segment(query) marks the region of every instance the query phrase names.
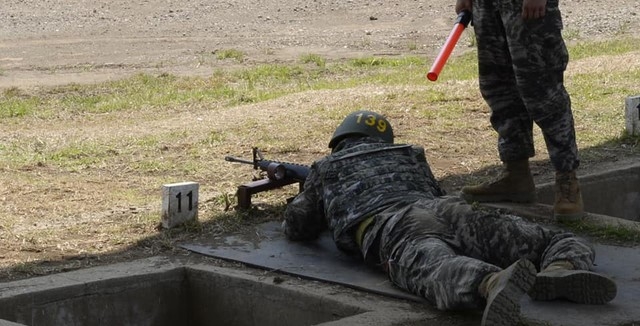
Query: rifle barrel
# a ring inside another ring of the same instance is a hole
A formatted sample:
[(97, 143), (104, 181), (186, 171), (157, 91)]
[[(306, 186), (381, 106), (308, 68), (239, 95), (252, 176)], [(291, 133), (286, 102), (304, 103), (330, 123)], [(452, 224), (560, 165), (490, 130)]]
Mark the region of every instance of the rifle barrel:
[(241, 163), (254, 165), (254, 162), (252, 161), (247, 160), (234, 157), (230, 156), (226, 156), (224, 161), (235, 162)]

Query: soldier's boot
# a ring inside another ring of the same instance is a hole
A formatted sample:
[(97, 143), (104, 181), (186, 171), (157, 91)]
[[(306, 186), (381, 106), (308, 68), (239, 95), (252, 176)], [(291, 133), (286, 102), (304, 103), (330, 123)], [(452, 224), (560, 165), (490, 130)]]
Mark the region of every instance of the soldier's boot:
[(571, 221), (579, 219), (585, 215), (583, 205), (579, 182), (575, 171), (570, 172), (556, 172), (555, 191), (554, 214), (554, 218), (558, 221), (562, 222), (567, 221)]
[(551, 264), (536, 276), (534, 285), (528, 293), (531, 298), (535, 300), (544, 300), (565, 299), (576, 303), (593, 304), (604, 304), (614, 299), (617, 293), (617, 287), (614, 281), (603, 275), (594, 272), (583, 270), (575, 270), (573, 265), (567, 261), (556, 261)]
[(530, 203), (536, 201), (535, 184), (530, 170), (528, 158), (524, 160), (505, 162), (503, 166), (503, 171), (496, 179), (476, 186), (466, 186), (461, 189), (461, 197), (470, 203), (475, 202), (498, 202), (505, 201), (526, 203)]
[(490, 274), (485, 276), (478, 289), (480, 295), (486, 299), (486, 304), (483, 315), (481, 325), (484, 326), (493, 326), (500, 325), (509, 326), (516, 325), (520, 318), (520, 306), (519, 302), (522, 296), (529, 291), (535, 280), (536, 274), (535, 266), (529, 261), (525, 259), (521, 259), (500, 272)]

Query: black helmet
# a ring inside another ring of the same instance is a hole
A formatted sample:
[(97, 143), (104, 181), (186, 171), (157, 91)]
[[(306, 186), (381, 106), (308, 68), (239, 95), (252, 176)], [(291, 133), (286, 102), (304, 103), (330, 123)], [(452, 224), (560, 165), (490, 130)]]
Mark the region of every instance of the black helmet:
[(359, 135), (379, 138), (388, 143), (393, 143), (394, 139), (394, 135), (391, 125), (385, 117), (375, 112), (365, 110), (361, 110), (349, 114), (336, 129), (329, 143), (328, 147), (333, 149), (341, 140), (353, 135)]

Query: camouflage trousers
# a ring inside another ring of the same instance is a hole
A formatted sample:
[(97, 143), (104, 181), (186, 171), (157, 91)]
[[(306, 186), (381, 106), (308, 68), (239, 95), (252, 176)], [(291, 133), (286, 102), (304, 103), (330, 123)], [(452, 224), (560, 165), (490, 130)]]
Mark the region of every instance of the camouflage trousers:
[(541, 270), (556, 260), (568, 260), (578, 269), (588, 270), (592, 267), (595, 253), (591, 245), (570, 233), (549, 229), (533, 223), (527, 222), (516, 216), (485, 209), (475, 209), (457, 197), (441, 197), (417, 202), (389, 218), (376, 235), (368, 234), (364, 236), (376, 236), (379, 259), (392, 282), (399, 287), (426, 299), (442, 310), (483, 307), (485, 300), (478, 294), (478, 286), (488, 273), (499, 271), (521, 258), (528, 258)]
[(524, 159), (534, 156), (533, 126), (534, 122), (539, 126), (543, 134), (550, 159), (556, 170), (565, 172), (575, 170), (579, 165), (579, 160), (570, 98), (564, 86), (563, 77), (568, 61), (568, 53), (561, 33), (563, 26), (558, 0), (547, 0), (545, 17), (537, 19), (522, 20), (522, 0), (473, 0), (473, 24), (478, 48), (479, 82), (480, 91), (491, 110), (491, 124), (498, 134), (498, 150), (502, 161), (512, 161)]

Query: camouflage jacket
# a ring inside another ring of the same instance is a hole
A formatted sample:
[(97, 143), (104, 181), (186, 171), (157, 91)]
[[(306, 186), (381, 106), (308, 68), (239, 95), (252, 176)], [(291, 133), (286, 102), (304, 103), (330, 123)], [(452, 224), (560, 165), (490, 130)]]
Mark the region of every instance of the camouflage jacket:
[(337, 146), (332, 154), (316, 161), (312, 165), (303, 190), (287, 207), (285, 212), (284, 231), (290, 240), (312, 240), (318, 237), (323, 230), (329, 229), (338, 248), (353, 253), (360, 251), (353, 235), (360, 221), (372, 216), (388, 218), (390, 214), (381, 214), (386, 208), (399, 207), (404, 203), (409, 204), (421, 199), (432, 198), (445, 194), (434, 177), (428, 164), (422, 147), (407, 145), (396, 145), (382, 142), (376, 139), (364, 137), (355, 139), (347, 139)]

